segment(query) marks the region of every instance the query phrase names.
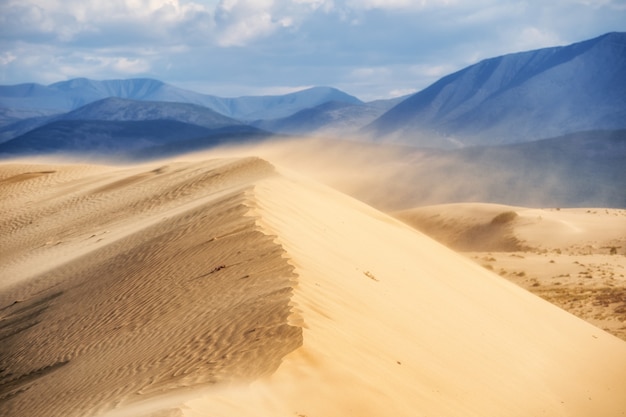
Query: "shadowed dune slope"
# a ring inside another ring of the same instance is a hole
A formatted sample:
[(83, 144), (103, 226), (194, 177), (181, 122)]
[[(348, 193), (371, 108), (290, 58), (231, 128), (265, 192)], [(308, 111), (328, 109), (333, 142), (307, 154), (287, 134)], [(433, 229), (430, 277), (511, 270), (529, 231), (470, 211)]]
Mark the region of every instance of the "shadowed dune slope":
[(3, 247), (10, 248), (0, 257), (2, 334), (1, 411), (17, 415), (187, 416), (503, 416), (564, 416), (619, 415), (626, 412), (626, 344), (486, 270), (404, 224), (334, 190), (285, 171), (278, 175), (271, 165), (257, 158), (188, 162), (172, 162), (128, 168), (3, 165), (1, 179), (7, 201), (1, 214)]
[(302, 343), (301, 328), (287, 324), (290, 298), (295, 274), (283, 256), (284, 251), (257, 227), (255, 218), (249, 214), (254, 205), (249, 180), (261, 176), (273, 175), (273, 168), (263, 161), (253, 159), (120, 170), (86, 167), (49, 167), (3, 166), (0, 185), (3, 201), (0, 269), (3, 287), (0, 294), (0, 414), (19, 416), (85, 416), (176, 389), (255, 378), (275, 371), (282, 357)]

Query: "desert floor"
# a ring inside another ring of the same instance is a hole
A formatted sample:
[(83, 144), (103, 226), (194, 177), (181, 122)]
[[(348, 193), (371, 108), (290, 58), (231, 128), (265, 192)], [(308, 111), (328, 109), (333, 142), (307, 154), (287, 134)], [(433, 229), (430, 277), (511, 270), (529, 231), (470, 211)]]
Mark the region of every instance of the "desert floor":
[(398, 212), (396, 216), (489, 269), (558, 306), (619, 337), (626, 340), (626, 210), (616, 209), (559, 209), (534, 209), (488, 204), (467, 203), (424, 207)]

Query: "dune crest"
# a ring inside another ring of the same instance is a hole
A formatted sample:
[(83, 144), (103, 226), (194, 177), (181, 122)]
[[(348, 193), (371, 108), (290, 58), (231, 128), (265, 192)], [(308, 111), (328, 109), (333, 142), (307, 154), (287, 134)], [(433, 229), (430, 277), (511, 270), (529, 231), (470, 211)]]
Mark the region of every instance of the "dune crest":
[(361, 203), (320, 185), (289, 175), (264, 179), (255, 188), (261, 221), (268, 233), (275, 234), (289, 255), (299, 277), (293, 300), (304, 321), (303, 346), (286, 356), (277, 372), (248, 386), (207, 393), (203, 399), (187, 401), (181, 411), (185, 417), (242, 415), (246, 416), (379, 416), (383, 415), (498, 416), (619, 414), (626, 411), (626, 404), (620, 394), (626, 387), (626, 343), (572, 316), (457, 255), (423, 235)]

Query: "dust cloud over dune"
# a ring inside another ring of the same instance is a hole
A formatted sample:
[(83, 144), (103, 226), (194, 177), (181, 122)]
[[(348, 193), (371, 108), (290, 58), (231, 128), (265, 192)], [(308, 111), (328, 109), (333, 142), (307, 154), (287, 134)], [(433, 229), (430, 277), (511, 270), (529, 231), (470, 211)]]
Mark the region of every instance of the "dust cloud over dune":
[[(618, 415), (625, 412), (626, 348), (625, 342), (553, 306), (376, 209), (299, 174), (254, 157), (240, 158), (241, 148), (131, 166), (11, 163), (0, 166), (1, 223), (0, 286), (0, 414), (27, 416), (317, 416), (437, 415), (441, 416)], [(377, 174), (368, 154), (353, 161), (339, 181), (350, 185)], [(298, 163), (289, 149), (267, 146), (257, 154), (281, 166)], [(336, 175), (334, 164), (321, 175)], [(389, 154), (403, 154), (400, 147)]]
[(385, 211), (394, 211), (426, 205), (461, 202), (486, 202), (529, 207), (603, 207), (626, 208), (626, 195), (622, 185), (626, 183), (626, 131), (578, 133), (557, 138), (513, 145), (444, 150), (418, 148), (395, 143), (365, 142), (356, 138), (298, 138), (268, 141), (255, 145), (218, 148), (205, 156), (229, 156), (258, 155), (276, 164), (304, 174)]

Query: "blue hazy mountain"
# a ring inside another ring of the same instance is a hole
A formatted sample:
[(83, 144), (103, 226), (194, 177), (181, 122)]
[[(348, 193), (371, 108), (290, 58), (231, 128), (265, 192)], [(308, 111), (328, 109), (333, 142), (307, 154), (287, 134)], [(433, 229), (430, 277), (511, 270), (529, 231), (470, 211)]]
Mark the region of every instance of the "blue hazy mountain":
[(48, 123), (61, 120), (87, 120), (122, 121), (172, 120), (196, 125), (212, 129), (222, 128), (228, 126), (243, 125), (240, 121), (227, 117), (205, 107), (193, 104), (143, 101), (116, 98), (112, 97), (96, 101), (70, 112), (54, 116), (25, 119), (0, 128), (0, 143), (9, 140)]
[(259, 140), (269, 137), (268, 133), (256, 128), (243, 124), (227, 126), (213, 129), (189, 123), (171, 120), (118, 121), (103, 120), (58, 120), (32, 130), (13, 139), (0, 144), (0, 157), (10, 157), (24, 155), (73, 154), (93, 156), (144, 157), (166, 156), (194, 150), (205, 149), (222, 143), (235, 143), (252, 140)]
[(268, 119), (285, 117), (301, 110), (332, 101), (336, 101), (357, 104), (362, 102), (356, 98), (332, 87), (315, 87), (284, 95), (260, 96), (249, 96), (234, 98), (225, 98), (189, 91), (152, 79), (138, 79), (97, 81), (84, 78), (79, 78), (46, 86), (32, 83), (9, 86), (0, 86), (0, 109), (18, 109), (22, 111), (63, 113), (74, 110), (92, 102), (111, 97), (145, 101), (154, 101), (188, 103), (207, 107), (223, 115), (242, 120)]
[(283, 118), (254, 121), (253, 125), (268, 131), (286, 134), (302, 134), (333, 135), (352, 134), (373, 121), (385, 112), (406, 98), (406, 96), (392, 99), (378, 100), (367, 103), (351, 103), (335, 101), (327, 102), (314, 107), (308, 108)]
[(58, 117), (59, 120), (93, 120), (126, 121), (169, 120), (174, 120), (214, 129), (227, 126), (242, 125), (243, 123), (235, 119), (228, 117), (208, 108), (198, 105), (185, 103), (142, 101), (111, 97), (94, 102)]
[[(257, 128), (246, 125), (239, 121), (225, 116), (205, 107), (192, 104), (143, 101), (115, 98), (107, 98), (86, 105), (76, 110), (60, 115), (44, 118), (28, 119), (1, 129), (0, 134), (7, 133), (7, 128), (13, 127), (13, 138), (0, 144), (0, 155), (6, 156), (31, 154), (76, 153), (94, 155), (149, 156), (159, 156), (206, 148), (226, 142), (232, 143), (268, 137), (267, 133)], [(26, 131), (17, 132), (20, 128)]]
[(626, 33), (610, 33), (600, 37), (567, 46), (547, 48), (502, 56), (482, 61), (445, 77), (397, 105), (372, 123), (367, 129), (373, 136), (402, 138), (412, 144), (439, 147), (510, 143), (556, 136), (572, 132), (602, 129), (626, 129)]

